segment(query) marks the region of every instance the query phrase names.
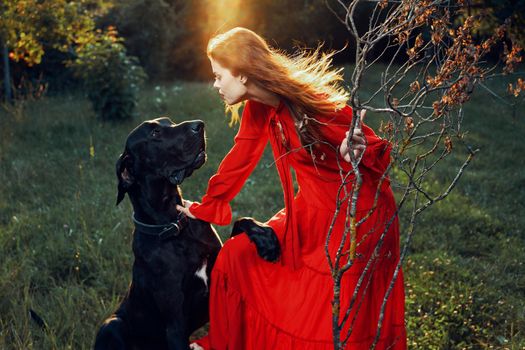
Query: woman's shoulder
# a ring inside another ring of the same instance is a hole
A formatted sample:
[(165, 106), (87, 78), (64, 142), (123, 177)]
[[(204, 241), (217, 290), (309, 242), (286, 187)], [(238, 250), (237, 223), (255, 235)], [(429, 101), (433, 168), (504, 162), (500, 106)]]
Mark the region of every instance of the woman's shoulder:
[(247, 100), (245, 103), (242, 114), (241, 123), (241, 127), (242, 133), (253, 134), (251, 133), (259, 134), (265, 130), (267, 126), (269, 120), (268, 116), (269, 112), (267, 106), (257, 101)]
[(245, 103), (244, 109), (251, 113), (263, 114), (267, 114), (269, 111), (271, 107), (267, 105), (257, 101), (253, 100), (247, 100)]

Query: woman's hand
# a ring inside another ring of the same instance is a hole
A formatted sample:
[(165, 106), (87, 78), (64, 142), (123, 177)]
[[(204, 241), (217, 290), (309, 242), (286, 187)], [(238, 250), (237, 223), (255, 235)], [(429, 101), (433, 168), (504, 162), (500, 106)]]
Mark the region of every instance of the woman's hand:
[[(354, 155), (354, 159), (358, 159), (365, 150), (366, 148), (366, 140), (364, 136), (360, 127), (357, 125), (352, 136), (352, 150)], [(351, 161), (350, 150), (348, 146), (349, 140), (349, 131), (345, 133), (346, 137), (342, 141), (339, 149), (341, 157), (346, 161), (349, 162)], [(366, 114), (366, 110), (362, 110), (360, 120), (363, 121)]]
[(184, 200), (183, 199), (183, 204), (184, 206), (177, 205), (176, 208), (179, 211), (183, 213), (188, 217), (192, 219), (196, 219), (196, 217), (190, 212), (189, 208), (193, 203), (192, 201)]

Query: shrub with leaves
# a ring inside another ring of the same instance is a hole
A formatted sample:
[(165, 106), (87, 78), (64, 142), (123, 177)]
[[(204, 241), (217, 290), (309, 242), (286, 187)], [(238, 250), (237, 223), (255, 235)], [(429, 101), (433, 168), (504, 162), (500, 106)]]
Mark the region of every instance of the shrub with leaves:
[(120, 120), (132, 118), (136, 106), (138, 91), (146, 76), (136, 58), (128, 55), (122, 41), (118, 36), (115, 27), (108, 27), (106, 31), (98, 30), (92, 31), (76, 42), (76, 57), (70, 65), (78, 76), (83, 79), (89, 98), (98, 117), (104, 120)]

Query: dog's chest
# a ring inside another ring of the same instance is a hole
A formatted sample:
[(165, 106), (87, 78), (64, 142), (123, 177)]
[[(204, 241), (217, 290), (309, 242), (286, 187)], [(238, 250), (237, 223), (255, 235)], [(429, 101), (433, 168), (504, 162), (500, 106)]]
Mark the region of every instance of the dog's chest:
[(207, 267), (207, 259), (205, 258), (202, 263), (201, 267), (196, 271), (194, 275), (203, 281), (206, 287), (207, 288), (208, 288), (208, 284)]
[(169, 275), (173, 276), (177, 275), (181, 277), (190, 275), (202, 282), (207, 290), (209, 281), (208, 272), (208, 254), (203, 252), (203, 248), (191, 241), (182, 240), (176, 240), (167, 242), (163, 242), (139, 239), (134, 245), (134, 250), (136, 261), (140, 265), (144, 267), (155, 275)]

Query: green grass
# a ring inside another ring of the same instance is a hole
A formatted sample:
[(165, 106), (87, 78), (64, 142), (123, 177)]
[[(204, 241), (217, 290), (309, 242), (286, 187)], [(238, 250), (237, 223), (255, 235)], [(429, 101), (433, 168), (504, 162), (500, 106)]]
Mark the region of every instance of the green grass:
[[(197, 201), (205, 191), (207, 182), (232, 144), (236, 128), (228, 129), (221, 102), (208, 84), (177, 83), (156, 88), (148, 87), (141, 96), (138, 119), (120, 124), (102, 123), (96, 120), (87, 100), (77, 96), (51, 97), (27, 103), (22, 114), (0, 112), (0, 349), (85, 349), (91, 347), (96, 330), (101, 321), (114, 310), (130, 282), (132, 257), (130, 248), (132, 227), (130, 220), (131, 208), (127, 200), (115, 207), (116, 185), (114, 164), (123, 148), (126, 134), (141, 121), (167, 114), (177, 121), (200, 118), (205, 121), (208, 139), (208, 163), (183, 184), (185, 198)], [(464, 126), (469, 132), (467, 141), (482, 149), (451, 196), (421, 216), (405, 267), (409, 342), (413, 349), (525, 349), (525, 232), (525, 171), (522, 162), (525, 146), (523, 114), (512, 117), (510, 111), (480, 90), (467, 108)], [(282, 207), (282, 193), (268, 148), (263, 158), (242, 191), (233, 201), (234, 215), (250, 215), (264, 221)], [(432, 176), (436, 186), (444, 186), (460, 160), (454, 158), (447, 166), (438, 168)], [(47, 330), (42, 330), (28, 317), (29, 308), (35, 310), (48, 324)], [(229, 227), (218, 228), (224, 238), (228, 233)]]

